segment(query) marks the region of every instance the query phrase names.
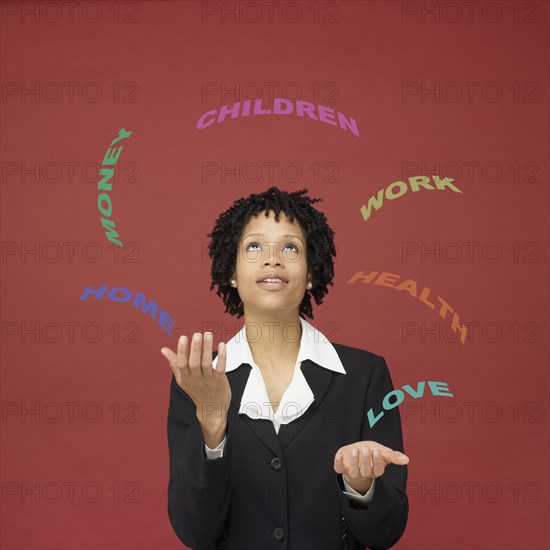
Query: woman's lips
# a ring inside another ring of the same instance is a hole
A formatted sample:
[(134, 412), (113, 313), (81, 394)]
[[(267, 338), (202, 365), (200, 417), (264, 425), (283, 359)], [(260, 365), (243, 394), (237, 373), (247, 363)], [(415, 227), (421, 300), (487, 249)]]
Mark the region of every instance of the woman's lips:
[(258, 284), (265, 289), (270, 290), (279, 290), (285, 287), (288, 283), (282, 282), (267, 282), (261, 281), (256, 284)]

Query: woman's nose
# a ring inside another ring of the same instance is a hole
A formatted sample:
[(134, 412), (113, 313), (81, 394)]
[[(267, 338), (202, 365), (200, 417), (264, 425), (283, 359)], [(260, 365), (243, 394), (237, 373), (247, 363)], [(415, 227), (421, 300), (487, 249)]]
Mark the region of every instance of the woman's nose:
[(277, 258), (273, 255), (268, 255), (268, 257), (264, 260), (265, 265), (273, 264), (274, 265), (281, 265), (281, 259), (277, 257)]
[(269, 265), (271, 264), (276, 265), (280, 265), (282, 264), (278, 261), (276, 261), (270, 262), (272, 261), (267, 261), (266, 260), (265, 265)]
[(266, 265), (272, 263), (276, 263), (274, 264), (280, 265), (283, 259), (283, 255), (281, 250), (279, 250), (279, 243), (267, 243), (265, 249), (264, 258), (264, 262)]

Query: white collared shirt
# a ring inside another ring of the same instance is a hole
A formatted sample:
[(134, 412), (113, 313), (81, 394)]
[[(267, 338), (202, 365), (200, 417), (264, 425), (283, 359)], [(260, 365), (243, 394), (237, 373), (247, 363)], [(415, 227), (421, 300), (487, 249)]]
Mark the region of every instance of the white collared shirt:
[[(243, 393), (238, 414), (245, 414), (253, 419), (271, 419), (277, 434), (282, 424), (286, 424), (300, 417), (314, 401), (314, 395), (300, 368), (302, 361), (309, 359), (322, 367), (346, 375), (345, 369), (334, 347), (324, 335), (300, 316), (302, 332), (299, 351), (292, 380), (284, 393), (274, 415), (268, 396), (265, 383), (260, 369), (254, 361), (246, 336), (245, 325), (226, 345), (226, 373), (238, 368), (244, 362), (252, 367)], [(374, 494), (375, 479), (366, 494), (362, 495), (351, 487), (342, 476), (346, 491), (343, 491), (348, 497), (365, 505), (370, 503)], [(222, 458), (227, 435), (214, 450), (205, 445), (207, 459)], [(287, 337), (290, 339), (298, 337), (289, 330)], [(249, 324), (249, 334), (252, 339), (253, 324)], [(217, 355), (213, 362), (213, 368), (217, 368)]]

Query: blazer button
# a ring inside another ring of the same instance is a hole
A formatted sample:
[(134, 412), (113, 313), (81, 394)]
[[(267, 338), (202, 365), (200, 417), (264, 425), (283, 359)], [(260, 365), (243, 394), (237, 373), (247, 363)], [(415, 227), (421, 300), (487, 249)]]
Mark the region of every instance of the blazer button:
[(274, 531), (274, 536), (278, 541), (282, 541), (284, 539), (285, 535), (284, 529), (280, 528), (276, 528)]
[(271, 466), (273, 469), (278, 471), (282, 469), (283, 465), (281, 459), (277, 457), (274, 457), (271, 462)]

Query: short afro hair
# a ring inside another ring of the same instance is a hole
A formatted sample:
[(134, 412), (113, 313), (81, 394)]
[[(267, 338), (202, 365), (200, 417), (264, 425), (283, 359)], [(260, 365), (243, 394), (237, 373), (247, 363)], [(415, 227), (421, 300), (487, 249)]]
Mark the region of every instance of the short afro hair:
[(269, 218), (269, 211), (273, 209), (278, 222), (282, 210), (292, 223), (296, 217), (305, 235), (307, 244), (307, 262), (308, 270), (311, 274), (312, 290), (306, 291), (299, 308), (299, 316), (314, 318), (310, 296), (312, 295), (318, 305), (322, 303), (324, 295), (328, 293), (328, 285), (333, 286), (334, 266), (333, 259), (336, 255), (333, 237), (335, 233), (329, 226), (325, 215), (310, 205), (323, 199), (312, 199), (303, 195), (309, 191), (305, 189), (294, 192), (285, 192), (272, 185), (267, 191), (236, 200), (233, 205), (219, 216), (215, 223), (213, 231), (207, 235), (211, 240), (208, 247), (209, 256), (212, 260), (210, 291), (218, 284), (217, 295), (221, 296), (226, 307), (226, 312), (239, 318), (244, 315), (244, 307), (236, 288), (232, 287), (229, 282), (235, 270), (238, 245), (244, 228), (251, 218), (265, 210), (265, 216)]

